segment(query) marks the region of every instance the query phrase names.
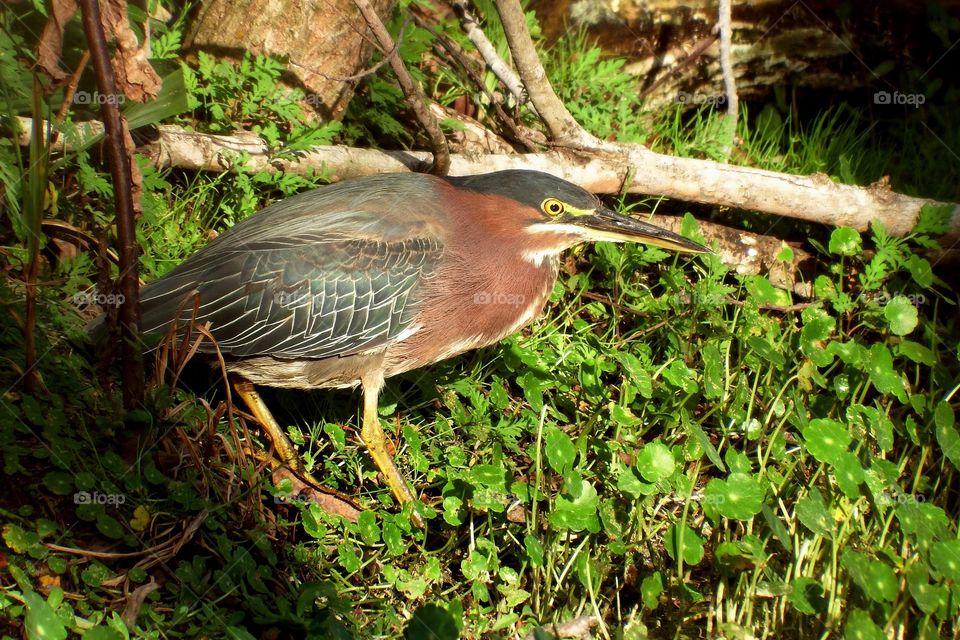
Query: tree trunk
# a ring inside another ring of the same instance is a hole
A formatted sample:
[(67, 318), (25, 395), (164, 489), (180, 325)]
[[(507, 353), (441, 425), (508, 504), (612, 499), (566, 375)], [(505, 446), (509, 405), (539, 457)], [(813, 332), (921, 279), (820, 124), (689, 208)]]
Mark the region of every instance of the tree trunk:
[[(367, 64), (373, 50), (364, 19), (352, 0), (204, 0), (187, 36), (187, 45), (190, 49), (207, 51), (220, 57), (240, 58), (245, 51), (284, 57), (290, 60), (286, 80), (289, 85), (303, 89), (307, 96), (307, 103), (324, 121), (341, 118), (354, 92), (358, 78), (354, 78)], [(371, 4), (384, 21), (388, 20), (394, 6), (394, 0), (369, 0)]]

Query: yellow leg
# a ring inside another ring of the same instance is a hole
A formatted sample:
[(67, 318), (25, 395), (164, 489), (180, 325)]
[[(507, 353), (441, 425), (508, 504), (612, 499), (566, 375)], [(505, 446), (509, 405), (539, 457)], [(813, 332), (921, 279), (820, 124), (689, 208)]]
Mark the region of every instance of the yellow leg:
[(291, 469), (304, 480), (316, 486), (321, 484), (307, 472), (294, 445), (289, 440), (257, 392), (253, 384), (246, 380), (239, 379), (234, 381), (234, 388), (272, 441), (278, 457), (283, 464)]
[[(383, 476), (391, 492), (402, 506), (415, 500), (405, 480), (397, 468), (387, 449), (387, 439), (380, 425), (377, 411), (379, 394), (383, 385), (383, 378), (379, 371), (361, 378), (364, 398), (363, 419), (361, 437), (373, 461)], [(414, 512), (413, 521), (419, 526), (423, 526), (423, 520)]]

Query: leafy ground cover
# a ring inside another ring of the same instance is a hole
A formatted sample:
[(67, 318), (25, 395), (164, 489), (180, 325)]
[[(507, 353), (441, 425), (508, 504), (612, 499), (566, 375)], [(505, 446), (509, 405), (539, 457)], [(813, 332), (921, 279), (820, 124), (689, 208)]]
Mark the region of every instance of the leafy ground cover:
[[(97, 355), (81, 336), (95, 265), (86, 253), (49, 260), (37, 314), (38, 390), (24, 390), (21, 271), (27, 259), (26, 221), (16, 193), (4, 222), (0, 306), (0, 437), (3, 461), (0, 609), (6, 637), (173, 638), (515, 637), (546, 623), (596, 616), (595, 635), (605, 638), (728, 637), (948, 638), (960, 611), (960, 541), (957, 536), (960, 435), (954, 420), (960, 377), (956, 284), (947, 270), (923, 257), (945, 225), (944, 211), (929, 210), (909, 237), (777, 224), (786, 237), (803, 237), (818, 260), (804, 277), (816, 295), (802, 300), (760, 276), (735, 276), (713, 256), (686, 259), (652, 248), (600, 244), (570, 253), (542, 320), (502, 344), (389, 381), (379, 409), (402, 465), (423, 498), (428, 527), (421, 531), (394, 504), (357, 442), (358, 396), (347, 392), (265, 392), (316, 475), (368, 507), (356, 523), (345, 522), (273, 485), (258, 453), (266, 444), (256, 430), (221, 412), (222, 384), (203, 367), (186, 367), (177, 385), (158, 375), (143, 409), (124, 415), (98, 381)], [(256, 128), (281, 152), (328, 140), (415, 142), (400, 114), (401, 98), (371, 77), (343, 126), (312, 126), (277, 89), (280, 65), (201, 59), (185, 73), (183, 122), (213, 130)], [(775, 101), (740, 121), (740, 163), (799, 173), (821, 171), (839, 180), (867, 184), (889, 171), (905, 190), (937, 182), (945, 199), (957, 167), (945, 161), (895, 170), (903, 146), (878, 145), (866, 116), (847, 108), (806, 117)], [(140, 228), (145, 278), (159, 276), (204, 243), (208, 230), (232, 225), (266, 202), (323, 182), (323, 176), (182, 174), (145, 168), (146, 190)], [(725, 130), (711, 111), (645, 114), (634, 107), (635, 82), (578, 37), (544, 53), (572, 112), (599, 135), (650, 141), (657, 150), (709, 158), (724, 146)], [(103, 169), (78, 152), (51, 168), (46, 214), (94, 229), (110, 221), (110, 184)], [(6, 105), (29, 93), (29, 75), (15, 58), (1, 59)], [(0, 141), (0, 168), (15, 186), (33, 170), (6, 139)], [(436, 95), (451, 101), (468, 90), (451, 72), (440, 68)], [(404, 58), (421, 60), (430, 39), (411, 26)], [(175, 59), (180, 35), (172, 30), (154, 44), (158, 59)], [(10, 48), (27, 51), (11, 14), (3, 14)], [(637, 212), (678, 204), (623, 200), (619, 206)], [(762, 215), (742, 213), (748, 225), (770, 229)], [(697, 223), (687, 216), (684, 231), (697, 238)]]

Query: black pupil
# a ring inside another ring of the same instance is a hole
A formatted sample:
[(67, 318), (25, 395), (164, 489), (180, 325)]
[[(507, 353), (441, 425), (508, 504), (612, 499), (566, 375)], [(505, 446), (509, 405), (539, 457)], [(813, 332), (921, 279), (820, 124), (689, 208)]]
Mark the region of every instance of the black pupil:
[(550, 211), (554, 213), (559, 213), (561, 209), (561, 205), (560, 204), (556, 202), (552, 202), (549, 206)]

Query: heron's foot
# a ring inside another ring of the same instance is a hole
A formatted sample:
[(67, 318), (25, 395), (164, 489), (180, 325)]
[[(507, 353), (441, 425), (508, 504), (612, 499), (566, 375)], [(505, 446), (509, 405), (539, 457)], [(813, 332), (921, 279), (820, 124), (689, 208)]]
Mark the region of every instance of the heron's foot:
[[(374, 463), (382, 475), (392, 494), (402, 507), (409, 503), (413, 503), (416, 499), (404, 477), (400, 472), (388, 450), (387, 446), (388, 442), (378, 420), (365, 420), (361, 437)], [(417, 527), (424, 527), (425, 523), (419, 514), (414, 510), (411, 515), (411, 519)]]
[(245, 380), (234, 381), (234, 387), (238, 394), (244, 401), (265, 432), (271, 440), (280, 462), (291, 469), (304, 480), (318, 487), (321, 485), (306, 469), (295, 446), (286, 435), (269, 410), (252, 383)]

